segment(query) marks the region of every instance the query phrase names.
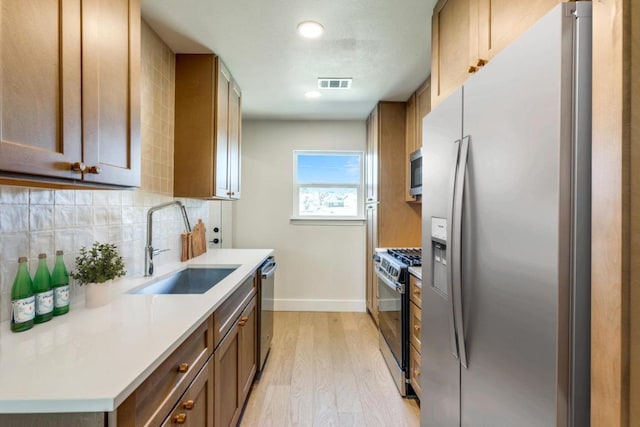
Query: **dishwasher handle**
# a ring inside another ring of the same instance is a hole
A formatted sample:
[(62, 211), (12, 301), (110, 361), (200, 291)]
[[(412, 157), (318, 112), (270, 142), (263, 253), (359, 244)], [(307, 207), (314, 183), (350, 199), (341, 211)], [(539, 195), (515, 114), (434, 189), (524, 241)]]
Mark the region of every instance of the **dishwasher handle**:
[(277, 268), (277, 264), (273, 258), (271, 258), (271, 259), (264, 263), (261, 268), (261, 275), (262, 279), (266, 279), (272, 276), (275, 272)]

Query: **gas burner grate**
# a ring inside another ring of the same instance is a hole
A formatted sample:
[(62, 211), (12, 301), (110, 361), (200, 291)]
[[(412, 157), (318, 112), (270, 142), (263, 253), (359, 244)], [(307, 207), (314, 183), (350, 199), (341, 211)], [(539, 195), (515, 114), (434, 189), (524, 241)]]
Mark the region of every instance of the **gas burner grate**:
[(396, 249), (387, 249), (388, 254), (392, 256), (396, 259), (409, 266), (421, 266), (422, 262), (422, 256), (420, 248), (400, 248)]

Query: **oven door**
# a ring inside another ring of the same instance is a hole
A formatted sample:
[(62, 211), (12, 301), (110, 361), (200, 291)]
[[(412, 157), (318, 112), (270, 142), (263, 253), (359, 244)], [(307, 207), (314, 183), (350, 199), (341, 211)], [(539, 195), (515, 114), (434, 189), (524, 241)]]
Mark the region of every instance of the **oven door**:
[(402, 307), (404, 288), (402, 285), (393, 282), (378, 271), (376, 270), (378, 286), (378, 301), (379, 323), (380, 332), (387, 344), (394, 358), (400, 369), (404, 369), (403, 346), (403, 312)]

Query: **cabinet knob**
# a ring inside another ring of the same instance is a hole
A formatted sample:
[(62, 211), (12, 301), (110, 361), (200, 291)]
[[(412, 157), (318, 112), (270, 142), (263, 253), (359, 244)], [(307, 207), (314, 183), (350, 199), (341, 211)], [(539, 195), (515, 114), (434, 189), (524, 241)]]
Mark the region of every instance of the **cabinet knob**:
[(194, 405), (194, 401), (192, 400), (188, 400), (183, 403), (183, 408), (187, 410), (191, 410), (192, 409)]
[(101, 172), (101, 168), (97, 166), (91, 166), (87, 168), (86, 173), (93, 174), (100, 174)]
[(414, 369), (414, 375), (417, 377), (421, 375), (421, 373), (420, 369)]
[(84, 173), (86, 171), (86, 167), (84, 163), (80, 162), (75, 162), (70, 165), (70, 169), (74, 172), (80, 173)]
[(485, 59), (479, 58), (476, 63), (476, 67), (482, 67), (488, 63), (489, 62)]
[(187, 363), (181, 363), (178, 368), (178, 372), (183, 373), (187, 372), (188, 368), (189, 368), (189, 364)]
[(478, 71), (478, 68), (476, 66), (470, 65), (472, 66), (469, 66), (467, 70), (468, 74), (472, 74)]
[(416, 332), (420, 331), (420, 325), (416, 325), (418, 324), (414, 325), (414, 329)]
[(414, 288), (413, 294), (417, 296), (419, 296), (421, 294), (421, 290), (417, 288), (415, 290)]
[(248, 316), (245, 316), (241, 317), (239, 322), (239, 326), (243, 326), (247, 323), (248, 319)]
[(187, 417), (185, 413), (181, 413), (173, 417), (173, 422), (176, 424), (184, 424), (186, 421), (186, 417)]

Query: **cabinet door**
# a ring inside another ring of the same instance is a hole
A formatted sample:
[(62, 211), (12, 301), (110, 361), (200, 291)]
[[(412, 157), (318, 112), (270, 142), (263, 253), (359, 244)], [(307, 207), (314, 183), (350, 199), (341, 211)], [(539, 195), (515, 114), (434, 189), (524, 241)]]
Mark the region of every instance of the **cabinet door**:
[(257, 330), (256, 299), (255, 296), (244, 310), (240, 317), (238, 337), (239, 345), (239, 358), (238, 362), (239, 366), (238, 390), (239, 394), (238, 398), (241, 408), (249, 392), (253, 382), (257, 367)]
[(416, 91), (416, 140), (416, 150), (423, 146), (422, 135), (422, 122), (424, 118), (431, 110), (431, 78), (429, 77)]
[(414, 347), (410, 345), (410, 350), (409, 373), (410, 383), (415, 392), (418, 399), (421, 399), (421, 355)]
[(559, 0), (528, 0), (525, 7), (520, 3), (509, 0), (476, 0), (478, 4), (478, 47), (479, 59), (487, 61), (491, 59), (500, 51), (559, 3)]
[(215, 160), (215, 196), (221, 198), (230, 198), (229, 166), (228, 162), (229, 158), (229, 106), (231, 77), (229, 72), (223, 63), (218, 58), (217, 88), (216, 105), (216, 142), (215, 151), (216, 155)]
[(432, 99), (432, 107), (436, 105), (462, 84), (468, 76), (470, 66), (477, 56), (477, 18), (472, 12), (472, 6), (476, 5), (475, 0), (440, 0), (434, 9), (432, 20), (432, 65), (431, 69)]
[(416, 142), (418, 136), (416, 132), (417, 117), (416, 100), (416, 92), (406, 102), (405, 138), (405, 156), (406, 160), (405, 165), (405, 201), (414, 201), (415, 197), (409, 194), (410, 180), (410, 176), (411, 170), (409, 160), (411, 153), (416, 150), (417, 143)]
[(377, 325), (378, 322), (377, 282), (373, 257), (377, 243), (377, 210), (376, 205), (368, 205), (366, 211), (367, 231), (366, 244), (367, 248), (366, 255), (366, 289), (367, 307)]
[(230, 197), (233, 199), (240, 199), (241, 169), (241, 94), (240, 87), (232, 80), (229, 92), (229, 164), (228, 168), (229, 178), (229, 183)]
[(9, 1), (1, 1), (0, 20), (0, 170), (8, 172), (21, 173), (81, 180), (82, 174), (71, 171), (70, 164), (82, 161), (81, 106), (81, 0), (31, 0)]
[(238, 386), (239, 370), (238, 358), (239, 352), (238, 326), (237, 322), (229, 331), (216, 350), (214, 354), (215, 366), (214, 397), (215, 427), (228, 427), (235, 426), (239, 418), (240, 413), (239, 394)]
[(140, 186), (140, 88), (139, 84), (140, 64), (140, 0), (83, 0), (82, 5), (82, 62), (83, 160), (89, 171), (84, 174), (84, 181), (129, 186)]
[(163, 423), (163, 427), (172, 425), (181, 424), (187, 427), (213, 427), (214, 423), (214, 410), (213, 406), (214, 400), (213, 388), (214, 378), (214, 369), (213, 361), (210, 359), (202, 369)]
[(365, 170), (366, 174), (366, 203), (375, 202), (378, 200), (378, 120), (378, 108), (377, 106), (370, 115), (367, 121), (367, 146)]

